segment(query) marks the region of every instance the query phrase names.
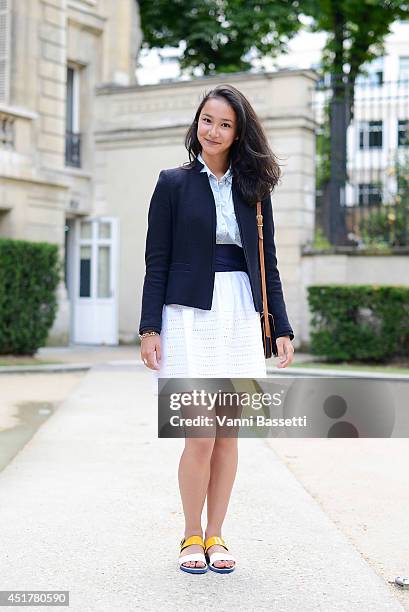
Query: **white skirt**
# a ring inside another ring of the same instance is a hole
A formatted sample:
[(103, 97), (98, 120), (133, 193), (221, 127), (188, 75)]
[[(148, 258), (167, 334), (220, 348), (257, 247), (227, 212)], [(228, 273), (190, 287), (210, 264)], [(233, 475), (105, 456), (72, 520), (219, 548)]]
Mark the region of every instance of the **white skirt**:
[(157, 389), (157, 379), (171, 377), (189, 378), (202, 377), (229, 378), (259, 378), (266, 377), (266, 363), (263, 348), (260, 317), (254, 306), (248, 274), (243, 271), (215, 272), (215, 279), (212, 306), (210, 311), (176, 304), (164, 305), (162, 313), (161, 348), (160, 370), (153, 370), (154, 382)]

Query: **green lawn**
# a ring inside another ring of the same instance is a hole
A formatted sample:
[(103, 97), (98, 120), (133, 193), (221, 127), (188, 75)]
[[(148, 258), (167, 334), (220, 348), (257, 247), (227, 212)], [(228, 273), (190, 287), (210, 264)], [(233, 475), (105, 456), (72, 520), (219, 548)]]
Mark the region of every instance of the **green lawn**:
[(349, 370), (377, 372), (392, 373), (409, 375), (409, 367), (405, 367), (381, 365), (346, 363), (337, 363), (315, 362), (303, 362), (299, 363), (293, 363), (290, 367), (299, 368), (335, 369), (345, 371)]

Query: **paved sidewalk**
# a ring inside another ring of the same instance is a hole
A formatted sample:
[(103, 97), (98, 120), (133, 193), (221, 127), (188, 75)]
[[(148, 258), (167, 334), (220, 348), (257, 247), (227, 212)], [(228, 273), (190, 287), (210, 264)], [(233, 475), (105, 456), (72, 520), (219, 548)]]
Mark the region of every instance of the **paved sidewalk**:
[[(15, 364), (7, 366), (0, 366), (0, 373), (7, 373), (38, 372), (42, 371), (51, 372), (72, 371), (81, 370), (85, 371), (95, 364), (101, 363), (120, 362), (132, 363), (136, 365), (142, 365), (140, 354), (140, 344), (108, 346), (100, 346), (72, 344), (68, 346), (54, 347), (41, 347), (35, 355), (35, 359), (45, 361), (55, 361), (60, 363), (50, 364), (45, 364), (19, 365)], [(314, 357), (306, 353), (297, 353), (297, 363), (314, 360)], [(275, 360), (272, 359), (267, 362), (267, 368), (273, 372), (283, 372), (283, 370), (277, 370)], [(290, 373), (297, 375), (297, 371), (292, 369)]]
[(41, 347), (36, 354), (37, 358), (63, 361), (67, 363), (83, 362), (87, 362), (91, 364), (109, 361), (131, 360), (140, 362), (140, 344), (107, 346), (99, 345), (88, 345), (72, 344), (68, 346), (54, 347)]
[(86, 371), (95, 364), (114, 361), (116, 362), (123, 361), (136, 364), (142, 364), (140, 357), (140, 345), (134, 345), (102, 346), (81, 345), (68, 345), (70, 346), (52, 347), (43, 347), (38, 350), (34, 359), (45, 361), (54, 361), (60, 363), (48, 364), (16, 365), (0, 366), (0, 373), (6, 373), (39, 372), (43, 371), (48, 372), (57, 372), (81, 370)]
[(150, 374), (142, 367), (119, 363), (93, 366), (73, 393), (0, 475), (0, 523), (2, 527), (2, 589), (70, 590), (70, 609), (74, 612), (132, 612), (136, 610), (154, 611), (163, 606), (172, 610), (197, 610), (201, 605), (219, 610), (273, 610), (279, 612), (398, 612), (403, 610), (389, 586), (380, 579), (305, 490), (263, 439), (240, 439), (240, 461), (224, 535), (238, 561), (238, 569), (232, 575), (222, 576), (210, 572), (201, 576), (190, 576), (177, 569), (178, 544), (183, 532), (183, 521), (177, 483), (177, 467), (183, 440), (159, 440), (156, 436), (156, 407)]
[[(50, 372), (75, 371), (87, 371), (93, 364), (111, 362), (117, 362), (131, 363), (135, 365), (142, 365), (140, 354), (140, 345), (136, 344), (129, 345), (107, 346), (73, 345), (58, 347), (41, 347), (35, 357), (40, 360), (60, 361), (59, 364), (30, 365), (24, 366), (20, 365), (0, 366), (0, 374), (6, 374), (28, 372), (39, 372), (43, 371)], [(311, 361), (321, 361), (316, 357), (307, 353), (296, 352), (295, 360), (297, 364), (308, 363), (308, 368), (291, 367), (283, 369), (277, 368), (278, 358), (271, 358), (266, 362), (268, 375), (299, 377), (321, 376), (381, 379), (397, 380), (409, 380), (409, 374), (379, 372), (359, 370), (342, 370), (330, 368), (311, 368)]]

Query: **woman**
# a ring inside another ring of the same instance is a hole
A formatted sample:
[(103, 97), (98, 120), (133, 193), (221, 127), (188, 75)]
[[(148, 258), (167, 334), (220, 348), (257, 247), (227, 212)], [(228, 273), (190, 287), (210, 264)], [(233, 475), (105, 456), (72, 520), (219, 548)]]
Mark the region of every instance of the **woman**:
[[(219, 85), (208, 93), (200, 103), (185, 140), (190, 162), (180, 167), (161, 171), (150, 203), (145, 257), (146, 267), (139, 332), (141, 340), (141, 357), (146, 366), (154, 371), (154, 377), (242, 377), (255, 378), (267, 376), (259, 314), (262, 310), (262, 300), (255, 204), (260, 199), (262, 203), (265, 269), (269, 310), (273, 315), (280, 368), (287, 367), (293, 360), (293, 331), (288, 321), (275, 252), (274, 231), (270, 194), (279, 179), (279, 167), (255, 112), (243, 94), (232, 85)], [(178, 475), (185, 520), (185, 533), (181, 543), (180, 569), (192, 573), (204, 573), (209, 568), (222, 574), (234, 571), (235, 561), (220, 535), (237, 469), (237, 437), (221, 437), (216, 434), (213, 438), (186, 437)], [(203, 539), (201, 515), (207, 496), (207, 525)]]

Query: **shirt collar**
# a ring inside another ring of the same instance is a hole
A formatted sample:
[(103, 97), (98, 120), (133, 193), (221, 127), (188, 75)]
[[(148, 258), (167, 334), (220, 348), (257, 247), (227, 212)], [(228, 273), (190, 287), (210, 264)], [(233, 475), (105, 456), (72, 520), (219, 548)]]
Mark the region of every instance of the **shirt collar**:
[[(197, 158), (203, 165), (203, 167), (200, 172), (207, 172), (208, 176), (212, 176), (217, 180), (218, 180), (216, 176), (214, 174), (209, 168), (206, 164), (200, 153), (199, 153), (197, 157)], [(224, 179), (227, 181), (231, 181), (232, 173), (232, 165), (230, 161), (230, 163), (229, 168), (220, 180), (220, 182)]]

